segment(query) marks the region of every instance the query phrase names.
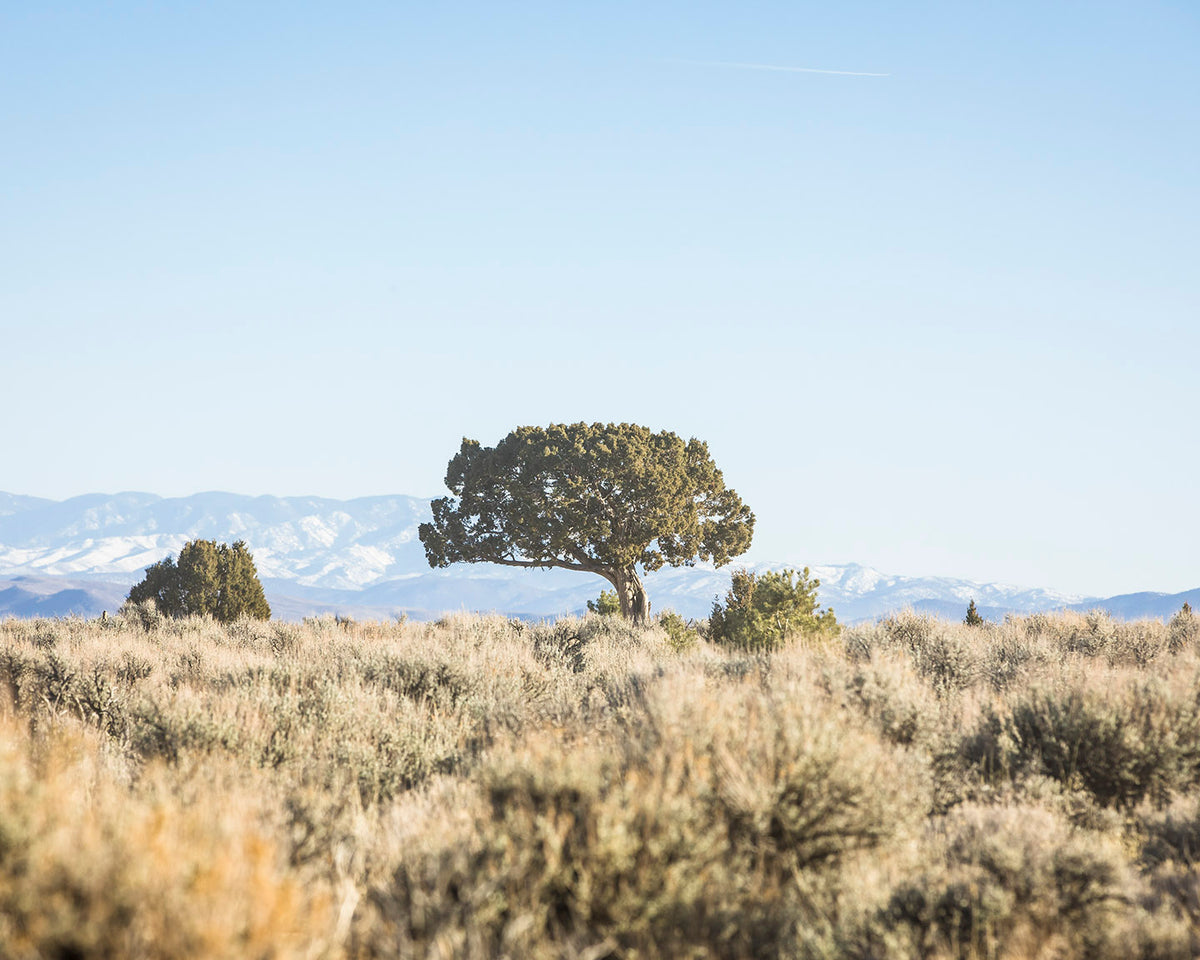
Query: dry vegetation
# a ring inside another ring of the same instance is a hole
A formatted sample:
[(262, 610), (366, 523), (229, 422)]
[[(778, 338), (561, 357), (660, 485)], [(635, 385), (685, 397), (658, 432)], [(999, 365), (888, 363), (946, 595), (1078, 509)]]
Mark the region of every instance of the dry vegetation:
[(1194, 957), (1200, 949), (1200, 621), (1118, 623), (1100, 614), (1025, 617), (973, 628), (908, 614), (759, 657), (716, 649), (679, 628), (636, 631), (609, 617), (526, 626), (495, 617), (458, 616), (435, 624), (233, 623), (164, 620), (141, 608), (105, 621), (0, 621), (0, 957), (331, 958), (980, 957)]

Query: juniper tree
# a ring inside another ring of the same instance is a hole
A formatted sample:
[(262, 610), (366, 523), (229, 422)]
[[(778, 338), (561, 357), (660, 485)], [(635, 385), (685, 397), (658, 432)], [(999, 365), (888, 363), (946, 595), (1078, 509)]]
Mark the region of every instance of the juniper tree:
[(587, 600), (587, 609), (591, 612), (603, 616), (612, 616), (620, 613), (620, 604), (617, 595), (614, 591), (602, 590), (597, 600)]
[(466, 438), (448, 466), (445, 483), (453, 495), (432, 501), (433, 522), (421, 524), (419, 534), (431, 567), (440, 568), (458, 562), (488, 562), (524, 568), (560, 568), (598, 574), (614, 587), (622, 616), (644, 624), (651, 608), (640, 573), (705, 560), (720, 566), (750, 547), (755, 516), (734, 491), (727, 487), (704, 442), (632, 424), (577, 423), (519, 427), (491, 448)]
[(229, 622), (240, 618), (269, 619), (271, 613), (251, 555), (244, 541), (237, 541), (232, 546), (211, 540), (193, 540), (181, 547), (178, 562), (172, 555), (147, 568), (145, 578), (131, 589), (127, 600), (136, 603), (152, 599), (161, 613), (168, 616), (209, 615), (222, 622)]
[(818, 610), (817, 592), (821, 581), (811, 577), (809, 567), (800, 571), (789, 569), (766, 572), (760, 575), (745, 569), (734, 571), (724, 605), (715, 600), (709, 619), (709, 634), (715, 642), (748, 649), (770, 650), (778, 646), (790, 636), (804, 634), (833, 634), (839, 627), (832, 609)]

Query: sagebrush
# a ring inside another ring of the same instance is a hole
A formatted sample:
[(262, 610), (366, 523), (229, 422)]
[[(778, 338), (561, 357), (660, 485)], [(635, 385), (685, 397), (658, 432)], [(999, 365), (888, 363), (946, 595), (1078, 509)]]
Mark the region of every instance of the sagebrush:
[(529, 625), (497, 617), (454, 615), (435, 624), (170, 620), (134, 605), (108, 620), (0, 621), (0, 955), (7, 957), (424, 957), (635, 958), (700, 957), (1193, 957), (1200, 951), (1200, 813), (1200, 659), (1191, 620), (1120, 622), (1099, 614), (1016, 617), (970, 626), (904, 613), (877, 623), (758, 648), (713, 645), (704, 626), (669, 616), (645, 629), (607, 615)]

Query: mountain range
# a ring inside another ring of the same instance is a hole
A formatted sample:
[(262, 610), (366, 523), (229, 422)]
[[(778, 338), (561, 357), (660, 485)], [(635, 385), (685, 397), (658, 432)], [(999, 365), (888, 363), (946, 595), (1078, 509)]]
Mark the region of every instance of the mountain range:
[[(146, 567), (198, 538), (230, 542), (243, 539), (250, 548), (275, 616), (286, 619), (333, 612), (353, 617), (379, 619), (405, 613), (418, 619), (456, 610), (494, 611), (525, 618), (580, 613), (608, 584), (600, 578), (561, 570), (524, 570), (477, 563), (431, 571), (416, 532), (419, 524), (430, 517), (429, 500), (401, 495), (339, 500), (310, 497), (255, 497), (215, 492), (176, 498), (129, 492), (85, 495), (62, 501), (0, 493), (0, 616), (94, 616), (119, 607), (130, 586), (141, 578)], [(893, 576), (859, 564), (825, 564), (749, 559), (736, 565), (761, 570), (808, 566), (821, 583), (818, 597), (845, 622), (871, 619), (905, 607), (949, 617), (961, 617), (971, 598), (985, 617), (997, 618), (1008, 612), (1103, 608), (1120, 617), (1169, 616), (1186, 601), (1200, 605), (1200, 588), (1180, 594), (1141, 593), (1101, 598), (945, 577)], [(723, 597), (729, 586), (729, 568), (695, 567), (667, 568), (645, 577), (654, 610), (673, 609), (688, 617), (706, 617), (716, 596)]]

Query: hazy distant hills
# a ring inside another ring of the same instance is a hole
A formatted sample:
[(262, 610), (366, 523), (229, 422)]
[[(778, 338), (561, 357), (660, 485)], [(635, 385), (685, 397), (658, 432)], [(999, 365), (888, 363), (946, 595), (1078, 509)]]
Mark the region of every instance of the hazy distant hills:
[(94, 616), (103, 610), (114, 611), (119, 608), (128, 590), (128, 585), (76, 580), (62, 577), (47, 578), (23, 576), (10, 579), (0, 579), (0, 616), (33, 617), (53, 617), (75, 614)]
[[(416, 529), (429, 515), (429, 500), (397, 495), (343, 501), (309, 497), (253, 497), (224, 493), (203, 493), (181, 498), (164, 498), (145, 493), (94, 494), (58, 501), (0, 493), (0, 616), (98, 615), (101, 610), (114, 611), (143, 570), (192, 539), (245, 540), (253, 554), (275, 616), (290, 619), (324, 611), (377, 619), (402, 612), (425, 618), (452, 610), (480, 610), (534, 618), (579, 611), (607, 585), (601, 578), (563, 571), (531, 571), (480, 564), (430, 571)], [(858, 564), (823, 565), (808, 564), (821, 581), (820, 598), (844, 620), (868, 619), (905, 607), (960, 618), (972, 597), (983, 615), (996, 618), (1006, 612), (1102, 607), (1120, 616), (1170, 616), (1186, 600), (1200, 606), (1200, 588), (1183, 594), (1140, 593), (1108, 598), (1086, 597), (950, 578), (891, 576)], [(706, 616), (714, 598), (729, 589), (729, 568), (698, 567), (666, 569), (646, 578), (654, 610), (672, 608), (687, 616)], [(742, 564), (759, 570), (803, 563), (752, 561)]]

